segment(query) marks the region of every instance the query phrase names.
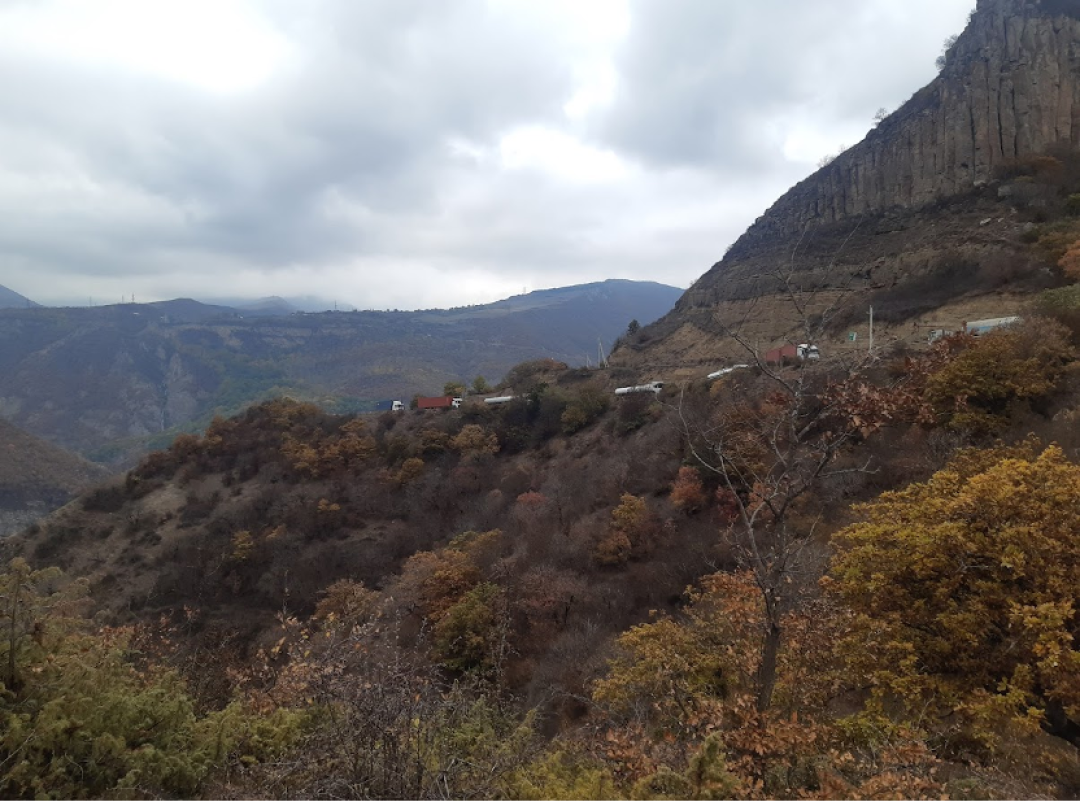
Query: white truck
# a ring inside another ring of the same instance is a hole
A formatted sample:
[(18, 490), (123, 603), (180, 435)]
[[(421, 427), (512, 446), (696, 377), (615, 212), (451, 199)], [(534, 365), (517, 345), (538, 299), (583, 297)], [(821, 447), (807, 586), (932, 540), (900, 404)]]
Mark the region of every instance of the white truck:
[(765, 355), (765, 363), (772, 365), (794, 364), (809, 361), (815, 361), (820, 359), (820, 352), (818, 346), (813, 344), (803, 343), (798, 345), (790, 344), (769, 350)]
[(651, 392), (658, 395), (664, 387), (664, 383), (660, 381), (654, 381), (647, 384), (637, 386), (617, 388), (614, 393), (617, 395), (627, 395), (637, 393)]
[(965, 322), (963, 331), (974, 336), (978, 336), (993, 330), (1013, 325), (1019, 323), (1021, 319), (1019, 316), (1004, 317)]
[(716, 379), (729, 374), (737, 370), (750, 368), (750, 365), (741, 363), (725, 368), (723, 368), (707, 375), (707, 379), (711, 380)]

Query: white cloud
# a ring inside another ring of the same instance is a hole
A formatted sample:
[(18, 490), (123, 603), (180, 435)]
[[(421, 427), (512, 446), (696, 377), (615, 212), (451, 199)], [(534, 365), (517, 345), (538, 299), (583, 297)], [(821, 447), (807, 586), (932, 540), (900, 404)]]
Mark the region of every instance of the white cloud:
[(145, 72), (209, 91), (227, 93), (248, 90), (264, 82), (289, 55), (287, 40), (268, 26), (251, 3), (238, 0), (78, 0), (48, 0), (42, 4), (12, 6), (3, 13), (0, 47), (69, 62), (75, 70), (87, 62), (121, 69)]
[(627, 177), (628, 166), (612, 150), (602, 150), (585, 144), (566, 133), (548, 128), (531, 126), (515, 129), (505, 134), (498, 145), (502, 167), (509, 170), (534, 169), (554, 178), (568, 182), (612, 182)]
[(620, 277), (689, 285), (786, 188), (811, 171), (818, 158), (863, 137), (878, 106), (894, 108), (933, 76), (933, 61), (945, 36), (959, 30), (972, 0), (854, 0), (722, 2), (718, 0), (454, 0), (92, 0), (0, 3), (0, 213), (0, 282), (42, 303), (117, 297), (319, 295), (377, 309), (462, 305), (543, 287)]

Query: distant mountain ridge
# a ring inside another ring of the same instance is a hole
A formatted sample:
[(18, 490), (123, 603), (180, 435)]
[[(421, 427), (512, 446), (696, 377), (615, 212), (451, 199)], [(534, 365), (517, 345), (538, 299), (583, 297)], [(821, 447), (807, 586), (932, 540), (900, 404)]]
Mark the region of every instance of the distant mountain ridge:
[(13, 308), (30, 308), (39, 307), (40, 305), (20, 294), (6, 287), (0, 285), (0, 309)]
[(314, 296), (308, 295), (287, 297), (275, 296), (268, 296), (255, 299), (234, 297), (202, 299), (202, 302), (210, 305), (230, 307), (246, 313), (270, 315), (282, 315), (300, 312), (345, 311), (355, 311), (356, 307), (349, 304), (342, 304)]
[(373, 409), (377, 400), (440, 393), (448, 380), (470, 383), (480, 374), (493, 383), (519, 362), (545, 357), (580, 365), (598, 354), (598, 339), (607, 352), (633, 319), (644, 325), (670, 309), (682, 290), (659, 284), (617, 280), (531, 293), (491, 304), (455, 309), (412, 312), (325, 312), (267, 316), (186, 300), (86, 308), (0, 309), (0, 415), (38, 436), (97, 460), (116, 463), (167, 441), (177, 430), (200, 428), (215, 413), (229, 414), (258, 399), (285, 394), (345, 409)]

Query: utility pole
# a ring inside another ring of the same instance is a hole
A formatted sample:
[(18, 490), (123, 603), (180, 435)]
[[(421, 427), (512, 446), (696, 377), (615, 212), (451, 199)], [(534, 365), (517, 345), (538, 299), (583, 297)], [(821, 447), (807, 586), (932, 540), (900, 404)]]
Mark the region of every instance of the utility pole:
[(871, 305), (869, 308), (869, 340), (868, 353), (872, 353), (873, 347), (873, 308)]

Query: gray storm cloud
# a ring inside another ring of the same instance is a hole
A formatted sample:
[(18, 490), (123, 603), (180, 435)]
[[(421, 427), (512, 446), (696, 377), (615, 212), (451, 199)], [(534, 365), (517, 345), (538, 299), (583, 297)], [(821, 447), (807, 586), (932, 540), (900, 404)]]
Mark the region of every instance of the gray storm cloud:
[[(621, 277), (689, 284), (785, 188), (812, 170), (815, 150), (855, 142), (878, 106), (897, 105), (933, 75), (933, 59), (943, 37), (961, 29), (970, 1), (920, 0), (899, 7), (884, 0), (714, 2), (710, 0), (638, 0), (595, 7), (626, 18), (625, 32), (604, 37), (605, 18), (583, 20), (572, 3), (371, 1), (325, 0), (303, 3), (177, 3), (174, 9), (192, 24), (184, 50), (166, 75), (153, 67), (154, 43), (133, 21), (130, 31), (87, 55), (47, 39), (78, 11), (71, 1), (0, 6), (0, 283), (47, 304), (136, 292), (140, 298), (323, 293), (366, 308), (446, 306), (488, 300), (528, 288)], [(225, 91), (183, 78), (185, 65), (205, 68), (222, 55), (198, 31), (219, 31), (227, 5), (237, 28), (232, 64), (250, 63), (243, 25), (271, 32), (281, 51), (259, 81)], [(110, 36), (125, 24), (125, 0), (92, 5), (111, 16), (87, 36)], [(582, 109), (569, 106), (584, 88), (597, 96)]]

